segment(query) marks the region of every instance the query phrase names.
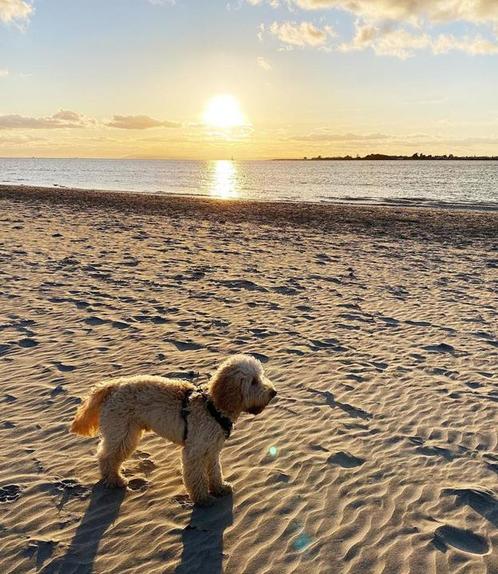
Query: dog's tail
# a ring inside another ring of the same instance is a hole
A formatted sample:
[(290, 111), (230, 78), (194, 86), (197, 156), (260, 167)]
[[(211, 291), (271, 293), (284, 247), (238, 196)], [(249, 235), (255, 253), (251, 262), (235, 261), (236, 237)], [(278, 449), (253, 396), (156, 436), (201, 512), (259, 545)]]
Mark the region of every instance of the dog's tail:
[(100, 383), (93, 388), (88, 396), (83, 403), (79, 406), (74, 419), (70, 428), (71, 432), (84, 436), (95, 436), (99, 428), (99, 416), (102, 405), (116, 388), (116, 384), (112, 383)]

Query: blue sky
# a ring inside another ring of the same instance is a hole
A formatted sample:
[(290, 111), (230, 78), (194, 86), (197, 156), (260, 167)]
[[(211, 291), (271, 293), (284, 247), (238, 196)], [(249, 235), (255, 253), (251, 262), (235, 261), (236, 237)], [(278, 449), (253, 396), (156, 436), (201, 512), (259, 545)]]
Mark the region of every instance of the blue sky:
[[(491, 0), (239, 0), (220, 1), (182, 0), (171, 1), (129, 0), (0, 0), (0, 155), (148, 157), (263, 157), (376, 152), (403, 153), (498, 153), (498, 2)], [(245, 121), (226, 131), (203, 123), (203, 110), (217, 94), (230, 94), (237, 101)]]

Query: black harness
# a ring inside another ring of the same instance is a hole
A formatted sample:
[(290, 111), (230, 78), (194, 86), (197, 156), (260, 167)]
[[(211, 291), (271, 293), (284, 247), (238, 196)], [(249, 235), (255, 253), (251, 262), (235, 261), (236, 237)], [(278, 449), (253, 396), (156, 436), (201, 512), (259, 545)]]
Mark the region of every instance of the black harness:
[(181, 415), (184, 421), (184, 427), (183, 440), (186, 441), (188, 434), (188, 416), (190, 412), (189, 404), (191, 395), (195, 392), (201, 395), (206, 404), (207, 411), (216, 421), (222, 429), (227, 440), (230, 436), (233, 425), (231, 419), (221, 413), (216, 407), (205, 391), (200, 389), (189, 389), (183, 394), (181, 409)]

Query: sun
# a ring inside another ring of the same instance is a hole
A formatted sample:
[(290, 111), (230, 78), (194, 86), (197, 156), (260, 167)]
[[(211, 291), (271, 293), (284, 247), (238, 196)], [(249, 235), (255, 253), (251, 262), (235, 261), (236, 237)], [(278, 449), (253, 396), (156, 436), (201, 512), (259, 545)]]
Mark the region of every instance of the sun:
[(246, 118), (241, 110), (240, 105), (236, 98), (228, 94), (221, 94), (213, 97), (207, 102), (203, 115), (203, 120), (204, 124), (210, 127), (220, 129), (225, 129), (234, 128), (246, 125)]

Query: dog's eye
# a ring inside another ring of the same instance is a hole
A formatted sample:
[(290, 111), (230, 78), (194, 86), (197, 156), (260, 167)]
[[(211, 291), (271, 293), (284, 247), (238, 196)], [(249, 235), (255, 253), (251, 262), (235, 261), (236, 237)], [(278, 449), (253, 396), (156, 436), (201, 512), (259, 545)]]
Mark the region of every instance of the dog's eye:
[(252, 387), (253, 386), (256, 386), (258, 384), (258, 380), (257, 378), (253, 378), (251, 382)]

